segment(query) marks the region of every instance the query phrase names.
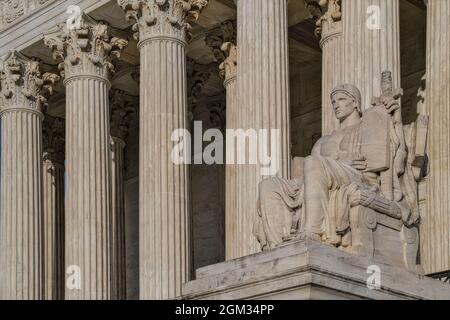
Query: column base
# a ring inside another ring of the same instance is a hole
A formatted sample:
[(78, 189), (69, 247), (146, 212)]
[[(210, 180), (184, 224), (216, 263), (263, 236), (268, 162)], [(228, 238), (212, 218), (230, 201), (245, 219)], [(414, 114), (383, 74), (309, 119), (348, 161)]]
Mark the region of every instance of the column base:
[[(310, 241), (299, 241), (287, 244), (276, 249), (198, 269), (196, 273), (197, 280), (186, 283), (183, 287), (182, 299), (204, 300), (270, 299), (307, 300), (340, 299), (381, 299), (450, 299), (450, 285), (437, 280), (415, 274), (404, 269), (347, 253), (333, 247)], [(381, 271), (381, 289), (370, 289), (366, 283), (372, 273), (368, 271), (370, 266), (378, 266)]]

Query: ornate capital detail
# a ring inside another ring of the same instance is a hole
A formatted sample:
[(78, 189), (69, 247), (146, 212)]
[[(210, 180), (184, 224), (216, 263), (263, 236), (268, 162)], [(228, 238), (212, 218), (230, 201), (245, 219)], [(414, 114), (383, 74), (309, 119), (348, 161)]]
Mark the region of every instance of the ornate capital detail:
[(208, 4), (208, 0), (118, 0), (118, 3), (126, 13), (126, 18), (136, 22), (133, 26), (134, 36), (136, 40), (144, 41), (153, 38), (163, 37), (175, 38), (183, 42), (189, 38), (189, 31), (191, 27), (189, 22), (197, 20), (202, 9)]
[(228, 20), (229, 21), (222, 22), (218, 28), (214, 29), (207, 34), (205, 38), (205, 43), (211, 50), (214, 56), (216, 62), (222, 63), (227, 57), (223, 50), (221, 48), (224, 43), (230, 42), (236, 44), (237, 32), (236, 21), (232, 21)]
[(48, 97), (52, 94), (54, 85), (60, 78), (58, 75), (50, 73), (41, 73), (41, 62), (35, 59), (29, 59), (16, 51), (12, 51), (4, 62), (0, 72), (0, 101), (2, 110), (16, 108), (26, 108), (41, 112), (46, 106)]
[(120, 90), (111, 90), (110, 93), (111, 121), (111, 136), (114, 137), (119, 138), (125, 142), (128, 136), (131, 123), (137, 114), (137, 107), (139, 103), (138, 97), (131, 96), (124, 92)]
[(67, 29), (67, 24), (59, 24), (56, 30), (44, 36), (44, 44), (53, 51), (53, 57), (59, 64), (59, 68), (63, 77), (67, 79), (74, 76), (82, 76), (86, 75), (95, 76), (99, 76), (108, 79), (114, 72), (113, 60), (119, 58), (122, 50), (128, 45), (128, 40), (110, 36), (109, 26), (104, 22), (94, 20), (83, 13), (81, 21), (80, 29)]
[(65, 120), (61, 118), (45, 115), (43, 123), (43, 141), (44, 161), (49, 160), (55, 163), (55, 164), (64, 165), (65, 155)]
[(322, 9), (325, 13), (318, 18), (316, 22), (317, 27), (315, 31), (316, 35), (321, 36), (322, 40), (321, 43), (326, 40), (326, 38), (342, 31), (342, 26), (341, 21), (342, 17), (341, 6), (341, 0), (321, 0), (317, 3)]
[(227, 57), (221, 64), (219, 67), (220, 71), (220, 75), (225, 82), (225, 87), (229, 81), (237, 77), (237, 46), (229, 42), (223, 44), (221, 48), (224, 53), (225, 51), (225, 53)]

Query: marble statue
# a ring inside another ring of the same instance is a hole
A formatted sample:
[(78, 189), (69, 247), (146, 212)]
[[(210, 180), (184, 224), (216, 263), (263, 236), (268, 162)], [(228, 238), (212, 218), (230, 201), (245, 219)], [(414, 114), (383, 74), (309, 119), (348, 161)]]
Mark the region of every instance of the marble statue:
[(296, 172), (292, 180), (270, 177), (259, 184), (258, 216), (254, 232), (263, 250), (274, 248), (285, 242), (295, 239), (309, 238), (355, 253), (379, 258), (393, 264), (397, 263), (415, 271), (417, 266), (419, 211), (418, 207), (417, 182), (424, 176), (426, 134), (428, 119), (420, 115), (416, 123), (403, 126), (399, 99), (403, 91), (393, 89), (391, 72), (385, 72), (382, 76), (382, 97), (372, 99), (372, 106), (363, 112), (360, 91), (354, 85), (346, 84), (335, 87), (331, 93), (331, 103), (341, 128), (321, 138), (315, 145), (310, 156), (303, 159), (294, 159), (293, 168)]

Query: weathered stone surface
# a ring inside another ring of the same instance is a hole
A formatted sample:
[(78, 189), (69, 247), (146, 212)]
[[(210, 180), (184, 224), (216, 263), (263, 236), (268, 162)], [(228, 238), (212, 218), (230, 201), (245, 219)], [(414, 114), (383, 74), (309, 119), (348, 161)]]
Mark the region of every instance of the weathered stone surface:
[(68, 134), (66, 138), (67, 186), (66, 211), (66, 266), (78, 271), (81, 286), (70, 288), (66, 287), (65, 299), (106, 299), (115, 298), (111, 274), (111, 234), (110, 230), (112, 219), (110, 128), (109, 94), (110, 86), (109, 78), (114, 71), (113, 59), (119, 57), (122, 49), (128, 44), (126, 40), (110, 36), (110, 29), (106, 23), (96, 21), (85, 15), (80, 20), (80, 29), (68, 29), (62, 24), (54, 31), (44, 36), (44, 42), (50, 48), (63, 76), (66, 89), (66, 126)]
[(0, 69), (0, 115), (2, 128), (1, 141), (1, 155), (0, 164), (1, 170), (0, 191), (0, 299), (42, 299), (44, 290), (43, 278), (44, 274), (43, 245), (42, 231), (44, 227), (43, 215), (42, 146), (42, 131), (43, 109), (55, 83), (60, 78), (53, 74), (43, 73), (39, 62), (27, 58), (16, 51), (10, 53)]
[(319, 240), (352, 253), (371, 257), (415, 271), (420, 270), (418, 225), (420, 220), (418, 189), (418, 183), (423, 177), (425, 150), (424, 140), (427, 132), (427, 117), (419, 117), (418, 122), (407, 126), (402, 126), (399, 100), (402, 91), (393, 89), (391, 72), (384, 72), (382, 78), (383, 95), (379, 98), (374, 98), (373, 107), (362, 112), (360, 91), (353, 85), (339, 85), (332, 90), (331, 103), (341, 128), (321, 138), (314, 147), (311, 155), (298, 164), (303, 167), (294, 180), (271, 178), (262, 181), (259, 186), (258, 217), (255, 222), (255, 234), (263, 250), (273, 248), (293, 239), (308, 238)]
[(445, 16), (450, 12), (450, 1), (429, 0), (427, 15), (427, 46), (425, 112), (430, 118), (430, 128), (428, 148), (430, 162), (427, 186), (426, 216), (424, 220), (424, 224), (421, 229), (423, 242), (422, 252), (427, 273), (438, 273), (448, 271), (450, 267), (450, 208), (449, 199), (450, 177), (450, 167), (448, 162), (450, 155), (450, 149), (448, 143), (450, 134), (449, 129), (450, 115), (448, 111), (450, 104), (450, 83), (449, 79), (450, 73), (450, 52), (448, 46), (450, 38), (450, 25), (445, 22)]
[[(290, 133), (289, 110), (289, 79), (287, 0), (238, 0), (237, 5), (238, 17), (237, 21), (238, 37), (238, 64), (239, 68), (237, 77), (238, 87), (237, 116), (236, 127), (246, 130), (251, 129), (276, 129), (280, 130), (280, 141), (267, 141), (267, 150), (272, 144), (280, 148), (277, 155), (278, 169), (275, 174), (280, 177), (289, 178), (290, 174)], [(236, 186), (238, 221), (236, 225), (239, 243), (237, 257), (254, 253), (259, 251), (257, 243), (251, 235), (256, 212), (256, 202), (258, 194), (258, 183), (264, 178), (261, 174), (262, 165), (246, 164), (237, 166), (236, 176), (237, 182)], [(254, 150), (244, 150), (250, 154)], [(271, 30), (270, 34), (265, 30)]]
[[(391, 266), (368, 258), (355, 256), (334, 248), (311, 241), (298, 241), (272, 250), (202, 268), (197, 271), (197, 280), (189, 282), (183, 286), (183, 299), (227, 300), (250, 299), (260, 300), (277, 299), (308, 300), (345, 299), (378, 299), (383, 300), (406, 299), (450, 299), (450, 287), (446, 284), (436, 280), (411, 273), (401, 268)], [(381, 287), (377, 289), (369, 289), (368, 284), (369, 277), (378, 267), (380, 271), (380, 281)]]
[(172, 298), (180, 294), (182, 284), (189, 279), (190, 254), (189, 241), (189, 200), (188, 181), (189, 173), (187, 164), (175, 164), (171, 159), (172, 147), (171, 136), (174, 130), (187, 128), (186, 71), (186, 58), (185, 51), (187, 43), (189, 22), (192, 18), (197, 19), (200, 11), (209, 3), (205, 0), (165, 0), (161, 1), (151, 0), (147, 1), (119, 0), (118, 4), (125, 10), (127, 17), (137, 23), (133, 26), (141, 54), (140, 105), (140, 155), (139, 184), (140, 200), (139, 204), (140, 242), (140, 299), (163, 299)]
[(43, 237), (44, 265), (44, 299), (51, 300), (64, 300), (65, 278), (65, 203), (64, 199), (65, 143), (65, 124), (64, 119), (52, 117), (45, 114), (43, 125), (43, 207), (44, 214), (43, 217), (44, 222)]

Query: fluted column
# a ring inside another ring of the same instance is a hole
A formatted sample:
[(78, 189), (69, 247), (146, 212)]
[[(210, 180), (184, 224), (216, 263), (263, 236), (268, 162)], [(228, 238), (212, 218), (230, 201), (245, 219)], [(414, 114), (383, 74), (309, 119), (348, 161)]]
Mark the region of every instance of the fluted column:
[(109, 100), (110, 83), (108, 79), (113, 69), (111, 58), (119, 55), (120, 51), (128, 42), (124, 40), (110, 37), (107, 25), (92, 20), (86, 16), (82, 16), (81, 29), (67, 30), (63, 24), (55, 32), (45, 36), (45, 44), (53, 50), (54, 56), (65, 76), (66, 96), (66, 159), (67, 183), (66, 206), (66, 266), (71, 272), (69, 280), (71, 285), (66, 287), (65, 299), (113, 299), (111, 279), (111, 217), (112, 213), (110, 143)]
[(186, 164), (178, 165), (172, 161), (171, 156), (174, 143), (170, 140), (174, 130), (186, 128), (187, 114), (186, 75), (186, 29), (189, 18), (198, 16), (200, 10), (207, 4), (207, 0), (118, 0), (119, 5), (126, 11), (127, 17), (133, 19), (137, 22), (133, 28), (137, 33), (141, 55), (140, 106), (140, 168), (139, 172), (140, 208), (140, 299), (165, 299), (180, 296), (182, 283), (188, 281), (189, 269), (189, 229), (188, 168)]
[(51, 92), (51, 86), (59, 78), (55, 75), (41, 74), (38, 61), (32, 61), (16, 52), (12, 52), (5, 61), (1, 73), (0, 87), (1, 91), (0, 100), (0, 114), (2, 126), (1, 141), (0, 220), (0, 299), (42, 299), (44, 290), (43, 276), (42, 237), (43, 220), (42, 185), (42, 109), (46, 100), (45, 96)]
[[(290, 131), (289, 108), (288, 41), (287, 0), (237, 0), (238, 16), (237, 22), (238, 36), (238, 103), (237, 127), (245, 130), (250, 129), (280, 129), (280, 138), (277, 142), (269, 139), (267, 150), (274, 145), (279, 147), (277, 175), (284, 178), (289, 178), (290, 172)], [(259, 251), (259, 246), (252, 232), (256, 214), (256, 207), (259, 182), (265, 177), (261, 175), (262, 165), (239, 165), (237, 169), (237, 207), (239, 219), (237, 232), (239, 239), (238, 256), (245, 256)]]
[(343, 37), (341, 15), (341, 9), (338, 0), (328, 0), (321, 3), (326, 6), (324, 15), (316, 22), (318, 28), (317, 31), (321, 36), (320, 45), (322, 49), (322, 135), (330, 134), (334, 130), (339, 128), (339, 122), (335, 116), (330, 97), (331, 91), (338, 85), (343, 83), (344, 76), (343, 73), (343, 61), (345, 55), (343, 51)]
[(426, 216), (422, 216), (421, 227), (421, 257), (426, 273), (436, 273), (450, 270), (450, 204), (449, 200), (450, 186), (450, 149), (449, 145), (450, 137), (450, 48), (450, 27), (448, 20), (450, 13), (450, 2), (445, 0), (428, 0), (427, 21), (427, 54), (426, 77), (426, 99), (425, 109), (430, 118), (429, 128), (428, 153), (430, 164), (427, 185), (427, 202)]
[(64, 299), (65, 278), (64, 253), (65, 236), (64, 229), (64, 154), (65, 127), (63, 119), (45, 115), (43, 131), (43, 148), (44, 152), (43, 163), (43, 207), (44, 213), (43, 217), (44, 221), (43, 233), (44, 261), (44, 298), (47, 300), (60, 300)]
[(112, 163), (111, 173), (112, 187), (112, 218), (111, 222), (112, 230), (112, 234), (111, 239), (112, 243), (111, 262), (112, 266), (113, 290), (117, 299), (121, 299), (122, 300), (126, 298), (126, 277), (125, 242), (124, 195), (123, 174), (125, 141), (120, 138), (115, 136), (111, 136), (111, 157)]
[[(239, 237), (237, 231), (237, 225), (239, 220), (237, 206), (237, 181), (236, 172), (237, 168), (235, 164), (226, 164), (225, 181), (225, 250), (226, 260), (230, 260), (238, 257)], [(237, 47), (233, 44), (228, 42), (223, 44), (222, 49), (226, 54), (226, 59), (220, 66), (220, 74), (224, 81), (224, 86), (226, 90), (226, 129), (237, 129), (238, 114), (237, 101)], [(236, 151), (235, 145), (231, 145), (226, 148), (233, 148), (234, 154)]]
[(125, 224), (125, 209), (124, 186), (124, 152), (131, 122), (136, 113), (134, 103), (127, 94), (119, 90), (113, 90), (110, 95), (111, 111), (111, 157), (112, 203), (112, 219), (111, 223), (112, 227), (112, 258), (111, 256), (112, 266), (113, 290), (117, 299), (126, 300), (126, 279)]
[(342, 12), (344, 49), (344, 82), (356, 85), (361, 90), (363, 110), (370, 108), (372, 97), (378, 97), (381, 93), (381, 75), (383, 71), (391, 71), (393, 78), (393, 88), (400, 88), (401, 84), (400, 63), (400, 33), (399, 0), (344, 0), (342, 4)]

